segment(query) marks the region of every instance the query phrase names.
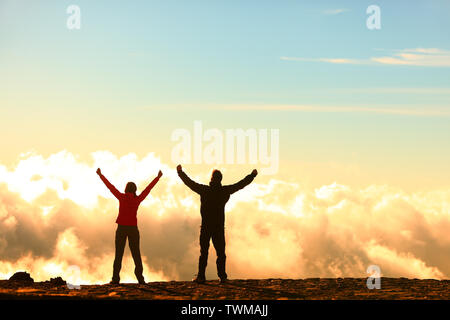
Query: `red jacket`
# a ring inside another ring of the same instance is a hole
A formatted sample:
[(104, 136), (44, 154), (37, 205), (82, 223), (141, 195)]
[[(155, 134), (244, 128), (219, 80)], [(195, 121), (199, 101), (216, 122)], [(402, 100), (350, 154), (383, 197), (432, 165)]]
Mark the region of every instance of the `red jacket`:
[(140, 204), (148, 195), (153, 187), (159, 180), (158, 176), (149, 184), (139, 196), (135, 196), (134, 194), (130, 193), (122, 193), (117, 190), (103, 175), (99, 175), (101, 179), (112, 193), (119, 201), (119, 214), (115, 222), (120, 225), (133, 226), (137, 226), (137, 211)]

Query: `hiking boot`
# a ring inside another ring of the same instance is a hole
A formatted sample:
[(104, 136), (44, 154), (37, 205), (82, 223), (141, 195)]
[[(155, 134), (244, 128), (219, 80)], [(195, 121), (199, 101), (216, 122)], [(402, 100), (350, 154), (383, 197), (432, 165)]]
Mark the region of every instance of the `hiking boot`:
[(220, 278), (220, 284), (225, 284), (229, 281), (228, 280), (225, 276), (224, 278)]
[(205, 276), (197, 275), (193, 280), (193, 282), (195, 282), (199, 284), (201, 284), (205, 283), (206, 279), (205, 280)]

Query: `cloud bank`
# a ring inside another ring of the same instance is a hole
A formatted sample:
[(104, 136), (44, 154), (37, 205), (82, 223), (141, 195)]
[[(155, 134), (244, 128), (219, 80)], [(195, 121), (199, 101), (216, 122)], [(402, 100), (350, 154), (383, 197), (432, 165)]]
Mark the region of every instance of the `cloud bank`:
[[(198, 197), (182, 184), (173, 168), (161, 162), (157, 156), (151, 153), (140, 159), (134, 154), (118, 157), (107, 151), (92, 152), (92, 162), (83, 162), (70, 152), (62, 151), (46, 158), (33, 154), (25, 154), (13, 169), (0, 165), (0, 278), (6, 278), (19, 270), (28, 270), (38, 282), (58, 275), (70, 280), (73, 276), (73, 265), (80, 269), (79, 283), (105, 283), (111, 279), (114, 250), (115, 221), (119, 204), (96, 176), (95, 169), (100, 166), (105, 174), (119, 189), (123, 189), (127, 181), (135, 181), (141, 191), (162, 168), (164, 176), (141, 206), (138, 215), (144, 271), (147, 281), (166, 280), (189, 280), (196, 272), (199, 251), (198, 242), (200, 219)], [(367, 277), (366, 268), (373, 264), (380, 266), (382, 276), (418, 278), (450, 278), (450, 190), (431, 190), (425, 193), (407, 193), (395, 187), (371, 185), (362, 189), (355, 189), (336, 183), (309, 190), (300, 184), (271, 179), (265, 184), (258, 182), (258, 176), (254, 183), (233, 196), (226, 208), (227, 273), (233, 278)], [(134, 266), (127, 247), (121, 277), (124, 282), (136, 282), (133, 272)], [(216, 278), (214, 250), (211, 245), (207, 277)], [(209, 171), (202, 176), (193, 178), (206, 183)]]
[[(247, 110), (270, 111), (287, 111), (306, 112), (329, 113), (362, 113), (381, 114), (407, 116), (440, 117), (446, 117), (450, 116), (450, 110), (445, 107), (430, 107), (429, 105), (418, 108), (408, 108), (393, 106), (384, 107), (358, 106), (309, 105), (290, 105), (272, 104), (274, 105), (266, 104), (262, 105), (252, 104), (236, 104), (232, 105), (228, 104), (229, 105), (215, 106), (227, 110)], [(355, 89), (354, 93), (364, 92), (364, 90)], [(369, 89), (365, 92), (378, 92), (376, 89), (372, 91)], [(346, 90), (350, 92), (352, 90)], [(383, 90), (378, 90), (379, 92)]]
[(323, 14), (328, 15), (336, 15), (346, 12), (350, 11), (349, 9), (343, 8), (340, 8), (336, 9), (331, 9), (323, 11)]
[(366, 59), (342, 58), (316, 58), (294, 57), (290, 57), (284, 56), (280, 58), (281, 60), (292, 61), (315, 62), (322, 62), (336, 64), (368, 65), (397, 65), (410, 66), (433, 67), (450, 67), (450, 51), (436, 48), (416, 48), (412, 49), (395, 50), (391, 55), (387, 56), (373, 57)]

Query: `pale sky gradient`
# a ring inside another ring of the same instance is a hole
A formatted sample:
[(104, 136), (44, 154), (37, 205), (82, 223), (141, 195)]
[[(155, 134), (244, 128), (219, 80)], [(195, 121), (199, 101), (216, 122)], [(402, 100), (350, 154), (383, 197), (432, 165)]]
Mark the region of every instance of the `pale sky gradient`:
[[(168, 162), (173, 144), (169, 138), (175, 128), (192, 128), (193, 120), (203, 120), (205, 128), (280, 128), (280, 174), (291, 178), (290, 171), (302, 172), (302, 166), (308, 163), (324, 166), (334, 163), (343, 167), (353, 165), (365, 173), (361, 178), (334, 172), (348, 183), (391, 183), (409, 186), (443, 186), (449, 181), (450, 97), (449, 57), (450, 41), (448, 13), (450, 8), (448, 1), (380, 1), (383, 29), (374, 31), (366, 29), (366, 5), (358, 1), (323, 1), (319, 3), (256, 1), (189, 1), (136, 1), (111, 3), (107, 1), (75, 1), (81, 10), (81, 30), (69, 31), (66, 27), (68, 1), (48, 1), (34, 2), (1, 0), (0, 5), (0, 102), (2, 110), (0, 134), (8, 139), (2, 139), (2, 163), (13, 166), (21, 153), (33, 150), (45, 156), (66, 149), (87, 159), (90, 152), (107, 149), (121, 155), (132, 152), (142, 156), (152, 151)], [(430, 66), (377, 63), (351, 63), (380, 57), (395, 58), (404, 53), (425, 55)], [(289, 108), (285, 106), (308, 106), (308, 108)]]
[[(450, 49), (449, 1), (380, 1), (383, 29), (372, 32), (366, 28), (365, 4), (358, 1), (323, 1), (319, 3), (258, 1), (189, 1), (132, 1), (128, 2), (76, 1), (81, 10), (81, 30), (69, 31), (66, 27), (68, 1), (17, 1), (1, 0), (0, 5), (0, 103), (2, 112), (0, 134), (8, 139), (2, 139), (2, 163), (13, 166), (20, 154), (31, 150), (47, 155), (66, 149), (88, 159), (89, 153), (98, 150), (109, 150), (121, 155), (133, 152), (142, 156), (153, 150), (168, 163), (173, 145), (169, 137), (175, 128), (192, 128), (194, 120), (203, 120), (205, 128), (280, 128), (280, 174), (290, 178), (293, 167), (299, 174), (308, 163), (326, 167), (332, 164), (358, 167), (363, 173), (362, 177), (329, 171), (329, 183), (341, 177), (347, 183), (392, 183), (412, 187), (447, 185), (449, 178), (450, 140), (450, 81), (447, 55)], [(425, 66), (372, 63), (351, 63), (382, 57), (394, 58), (403, 53), (421, 54), (437, 66)], [(308, 108), (289, 108), (285, 106), (308, 106)]]

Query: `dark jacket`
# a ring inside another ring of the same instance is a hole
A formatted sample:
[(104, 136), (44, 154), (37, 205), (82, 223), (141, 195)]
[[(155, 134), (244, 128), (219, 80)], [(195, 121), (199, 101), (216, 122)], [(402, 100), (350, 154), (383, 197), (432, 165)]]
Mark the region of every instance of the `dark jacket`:
[(229, 199), (231, 194), (243, 188), (252, 182), (255, 177), (251, 174), (247, 175), (244, 179), (234, 184), (224, 186), (219, 183), (214, 183), (212, 182), (208, 185), (199, 184), (191, 179), (181, 170), (178, 174), (182, 181), (192, 190), (200, 195), (201, 205), (200, 209), (202, 218), (202, 227), (213, 228), (217, 227), (222, 228), (224, 227), (225, 219), (225, 205)]

